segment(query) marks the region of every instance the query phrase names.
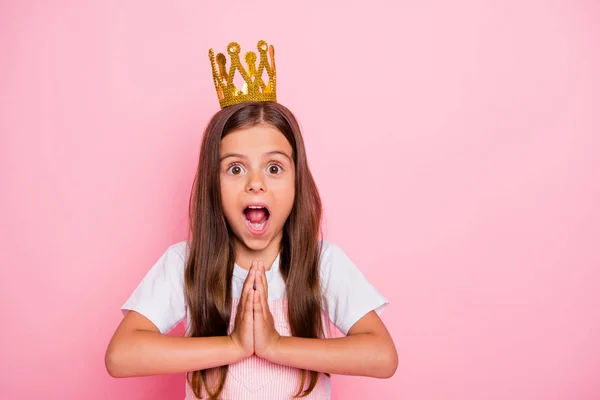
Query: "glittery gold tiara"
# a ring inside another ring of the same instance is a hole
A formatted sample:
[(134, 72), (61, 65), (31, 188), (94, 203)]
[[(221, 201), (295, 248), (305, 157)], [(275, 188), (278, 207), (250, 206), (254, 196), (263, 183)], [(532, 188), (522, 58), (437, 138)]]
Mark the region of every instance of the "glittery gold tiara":
[[(267, 44), (264, 40), (260, 40), (257, 45), (259, 56), (259, 63), (256, 67), (257, 54), (249, 50), (244, 57), (247, 66), (246, 70), (240, 60), (240, 45), (232, 41), (227, 47), (227, 51), (232, 62), (228, 71), (226, 67), (226, 56), (219, 52), (216, 57), (212, 47), (209, 51), (209, 58), (211, 62), (214, 83), (221, 108), (248, 101), (276, 101), (276, 72), (273, 46)], [(244, 82), (243, 86), (240, 90), (233, 82), (237, 70)], [(268, 81), (264, 83), (263, 76), (266, 69)]]

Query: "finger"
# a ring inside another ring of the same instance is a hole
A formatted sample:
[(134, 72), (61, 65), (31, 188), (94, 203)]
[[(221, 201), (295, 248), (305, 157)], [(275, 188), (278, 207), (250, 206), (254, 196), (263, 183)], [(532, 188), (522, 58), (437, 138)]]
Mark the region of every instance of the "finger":
[(252, 284), (256, 271), (256, 267), (253, 262), (250, 268), (249, 272), (243, 287), (241, 296), (240, 300), (240, 304), (241, 308), (240, 312), (244, 312), (246, 309), (247, 299), (250, 293), (253, 289)]
[(253, 296), (254, 302), (253, 307), (255, 315), (254, 314), (255, 319), (260, 318), (262, 312), (260, 300), (260, 292), (261, 291), (258, 290), (254, 291)]
[(253, 290), (257, 289), (256, 288), (256, 277), (258, 269), (258, 263), (255, 261), (253, 261), (252, 264), (252, 273), (250, 277), (249, 278), (249, 288)]
[(247, 276), (242, 290), (243, 294), (246, 294), (248, 291), (248, 289), (253, 287), (254, 280), (253, 273), (256, 269), (256, 267), (255, 262), (252, 262), (252, 263)]
[[(259, 263), (259, 270), (257, 279), (260, 279), (261, 283), (262, 298), (264, 302), (268, 302), (268, 285), (266, 277), (266, 273), (264, 270), (264, 265), (261, 261), (261, 263)], [(267, 309), (266, 308), (265, 312), (269, 310)]]
[(267, 320), (270, 314), (270, 310), (268, 304), (268, 297), (265, 290), (265, 295), (263, 296), (261, 296), (263, 304), (263, 312), (265, 319), (266, 320)]
[(261, 277), (262, 273), (260, 271), (260, 262), (257, 262), (256, 267), (256, 274), (255, 278), (256, 282), (256, 291), (263, 290), (263, 281)]
[(269, 310), (266, 296), (264, 295), (264, 291), (263, 291), (259, 293), (260, 306), (262, 319), (264, 320), (268, 320)]
[(252, 270), (247, 278), (248, 283), (248, 287), (246, 288), (247, 294), (245, 294), (249, 297), (253, 297), (253, 293), (255, 290), (255, 284), (257, 272), (257, 269), (256, 264), (252, 269)]
[(261, 261), (260, 264), (260, 269), (261, 271), (260, 275), (262, 282), (265, 295), (268, 294), (268, 285), (266, 277), (266, 272), (264, 268), (264, 265)]
[(268, 298), (268, 292), (266, 276), (264, 269), (264, 263), (261, 261), (259, 261), (257, 267), (257, 279), (260, 283), (260, 289), (256, 292), (260, 292), (259, 297), (261, 312), (264, 319), (267, 319), (268, 315), (268, 311), (269, 311), (267, 302)]
[(258, 264), (257, 279), (260, 283), (260, 290), (256, 290), (259, 294), (258, 301), (259, 299), (261, 313), (262, 317), (266, 320), (268, 315), (268, 311), (269, 311), (267, 302), (268, 296), (266, 282), (266, 277), (264, 269), (264, 264), (261, 260)]
[(252, 292), (250, 293), (246, 296), (244, 311), (243, 315), (251, 321), (252, 321), (253, 317), (253, 309), (254, 297)]
[[(248, 293), (248, 286), (246, 282), (245, 282), (242, 288), (241, 295), (239, 300), (238, 309), (239, 312), (243, 312), (245, 306)], [(249, 272), (248, 277), (250, 277), (251, 272)]]

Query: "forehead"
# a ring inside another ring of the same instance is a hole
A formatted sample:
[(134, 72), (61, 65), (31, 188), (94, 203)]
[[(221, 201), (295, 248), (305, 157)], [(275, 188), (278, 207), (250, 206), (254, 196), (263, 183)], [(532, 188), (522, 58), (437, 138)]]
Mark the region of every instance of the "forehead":
[(227, 153), (236, 153), (245, 155), (249, 157), (256, 156), (275, 151), (280, 151), (290, 156), (292, 155), (292, 147), (284, 135), (277, 129), (270, 125), (257, 125), (255, 126), (239, 129), (231, 132), (221, 140), (220, 152), (221, 156)]

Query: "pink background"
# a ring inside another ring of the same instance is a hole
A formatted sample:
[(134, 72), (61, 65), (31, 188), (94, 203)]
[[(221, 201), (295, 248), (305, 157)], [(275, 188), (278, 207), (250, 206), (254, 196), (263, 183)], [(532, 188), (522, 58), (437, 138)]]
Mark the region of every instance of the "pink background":
[(590, 400), (600, 398), (600, 4), (595, 1), (325, 1), (34, 1), (0, 1), (0, 72), (1, 276), (0, 399), (182, 399), (183, 375), (117, 380), (109, 377), (102, 364), (105, 348), (122, 315), (118, 309), (167, 245), (185, 238), (187, 202), (203, 127), (218, 108), (206, 50), (214, 45), (220, 52), (231, 39), (240, 41), (245, 51), (263, 38), (276, 46), (280, 101), (296, 112), (304, 129), (311, 165), (322, 192), (326, 212), (325, 237), (343, 247), (369, 278), (392, 302), (384, 318), (398, 346), (401, 364), (392, 380), (334, 377), (334, 399), (487, 400)]

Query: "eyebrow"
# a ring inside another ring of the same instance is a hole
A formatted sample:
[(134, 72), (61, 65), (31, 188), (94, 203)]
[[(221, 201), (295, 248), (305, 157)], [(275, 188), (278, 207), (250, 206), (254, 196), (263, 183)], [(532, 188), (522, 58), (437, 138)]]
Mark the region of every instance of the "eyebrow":
[[(284, 152), (275, 150), (275, 151), (268, 152), (263, 155), (263, 158), (266, 157), (275, 155), (279, 155), (283, 156), (289, 160), (291, 162), (293, 161), (292, 160), (290, 156), (285, 153)], [(223, 161), (224, 159), (232, 157), (233, 158), (237, 158), (246, 159), (248, 158), (244, 155), (237, 153), (228, 153), (221, 157), (220, 161)]]

